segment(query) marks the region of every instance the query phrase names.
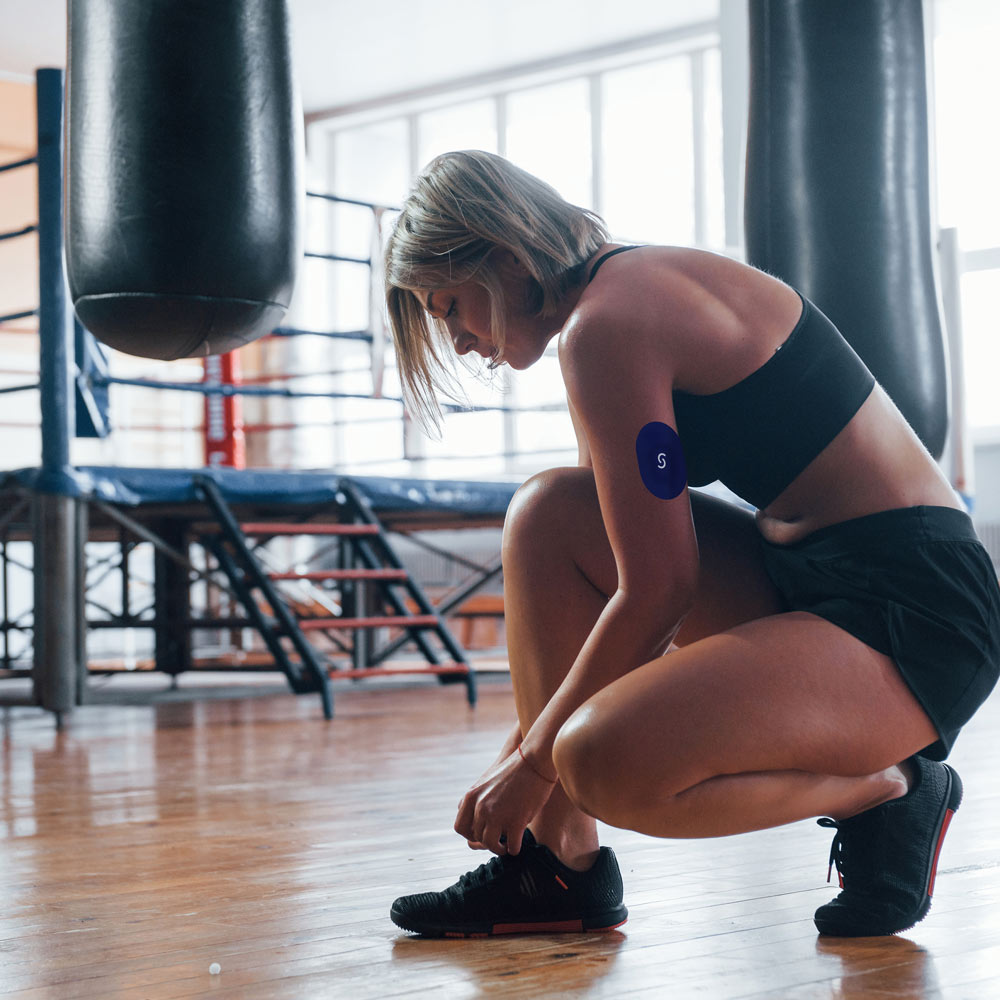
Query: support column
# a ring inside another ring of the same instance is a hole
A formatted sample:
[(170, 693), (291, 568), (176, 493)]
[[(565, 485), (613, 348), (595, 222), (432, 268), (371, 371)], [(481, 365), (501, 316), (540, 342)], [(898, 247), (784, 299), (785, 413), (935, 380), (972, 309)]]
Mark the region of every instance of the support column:
[[(190, 590), (188, 570), (178, 564), (157, 547), (154, 558), (155, 654), (156, 669), (169, 674), (176, 684), (177, 675), (191, 668)], [(175, 551), (188, 554), (185, 524), (180, 518), (161, 522), (157, 529), (159, 536)]]
[(39, 258), (39, 296), (40, 384), (42, 419), (42, 468), (38, 483), (34, 540), (34, 697), (38, 705), (56, 714), (57, 722), (79, 702), (80, 609), (82, 584), (77, 489), (70, 462), (70, 446), (74, 425), (74, 331), (69, 309), (63, 259), (62, 153), (63, 72), (54, 68), (37, 71)]

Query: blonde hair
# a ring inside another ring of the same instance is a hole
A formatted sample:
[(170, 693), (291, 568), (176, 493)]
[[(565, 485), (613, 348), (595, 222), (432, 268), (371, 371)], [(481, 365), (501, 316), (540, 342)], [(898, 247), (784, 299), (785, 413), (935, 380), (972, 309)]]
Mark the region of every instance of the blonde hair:
[(498, 352), (490, 367), (501, 364), (506, 340), (505, 316), (507, 303), (492, 254), (497, 250), (508, 250), (530, 274), (529, 310), (542, 317), (553, 314), (561, 298), (582, 279), (582, 266), (610, 238), (603, 220), (592, 211), (570, 204), (550, 186), (499, 155), (476, 150), (447, 152), (434, 159), (417, 179), (388, 240), (385, 253), (386, 299), (404, 397), (408, 408), (424, 429), (440, 432), (441, 412), (436, 390), (457, 401), (463, 398), (454, 374), (455, 354), (444, 323), (429, 316), (414, 293), (472, 281), (484, 286), (490, 302), (491, 328)]

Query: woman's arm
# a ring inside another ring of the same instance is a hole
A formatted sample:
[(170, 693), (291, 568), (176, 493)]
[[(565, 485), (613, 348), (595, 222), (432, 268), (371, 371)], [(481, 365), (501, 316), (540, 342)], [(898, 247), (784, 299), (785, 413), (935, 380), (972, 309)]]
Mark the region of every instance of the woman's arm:
[[(624, 338), (618, 323), (592, 321), (575, 323), (560, 338), (560, 359), (572, 409), (590, 453), (603, 519), (617, 564), (619, 587), (605, 608), (565, 680), (524, 738), (521, 750), (542, 773), (555, 776), (550, 750), (560, 727), (583, 702), (622, 675), (666, 652), (693, 600), (699, 559), (685, 480), (681, 476), (679, 488), (661, 476), (659, 465), (684, 463), (674, 430), (673, 375), (664, 359), (664, 341), (645, 343), (641, 331)], [(662, 441), (662, 450), (637, 456), (637, 439), (649, 424), (657, 425), (648, 431), (654, 441)]]
[[(506, 738), (497, 757), (488, 770), (492, 770), (501, 765), (516, 752), (522, 741), (523, 736), (519, 722), (515, 722), (513, 728)], [(474, 850), (480, 850), (489, 849), (489, 845), (473, 839), (468, 839), (468, 846)]]
[(578, 444), (578, 461), (577, 465), (580, 467), (592, 467), (589, 444), (571, 399), (567, 399), (569, 412)]
[[(640, 332), (624, 338), (620, 325), (591, 323), (574, 327), (560, 340), (560, 357), (569, 394), (589, 446), (602, 515), (616, 560), (619, 583), (560, 687), (526, 734), (519, 751), (493, 765), (473, 786), (460, 803), (455, 828), (461, 835), (498, 853), (518, 853), (524, 828), (546, 801), (557, 778), (551, 755), (556, 735), (567, 718), (590, 697), (625, 674), (665, 653), (692, 603), (698, 568), (697, 548), (684, 476), (676, 490), (657, 488), (658, 454), (654, 449), (649, 477), (641, 471), (636, 447), (639, 434), (649, 423), (664, 437), (663, 457), (684, 469), (678, 441), (671, 449), (673, 373), (663, 359), (663, 339), (644, 341)], [(660, 495), (647, 488), (647, 478)]]

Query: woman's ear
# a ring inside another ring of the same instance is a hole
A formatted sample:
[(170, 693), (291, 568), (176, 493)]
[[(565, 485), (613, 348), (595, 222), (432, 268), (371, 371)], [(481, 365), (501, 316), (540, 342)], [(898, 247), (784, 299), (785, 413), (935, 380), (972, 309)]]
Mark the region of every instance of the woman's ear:
[(505, 249), (497, 249), (497, 264), (498, 270), (512, 277), (521, 278), (530, 276), (530, 271), (514, 253)]

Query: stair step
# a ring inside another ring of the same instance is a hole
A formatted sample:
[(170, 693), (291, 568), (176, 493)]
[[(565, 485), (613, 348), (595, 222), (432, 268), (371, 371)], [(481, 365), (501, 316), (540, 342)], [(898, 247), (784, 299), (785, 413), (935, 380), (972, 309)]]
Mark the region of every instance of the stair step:
[[(379, 534), (378, 525), (329, 523), (325, 524), (306, 524), (275, 522), (246, 522), (239, 525), (244, 535), (253, 536), (263, 535), (280, 536), (374, 536)], [(193, 532), (203, 535), (221, 535), (223, 530), (217, 522), (195, 522), (192, 526)]]
[(364, 524), (305, 524), (269, 522), (249, 522), (240, 524), (241, 530), (248, 535), (342, 535), (346, 536), (375, 535), (379, 534), (379, 529), (376, 525)]
[(408, 572), (404, 569), (346, 569), (342, 570), (333, 570), (311, 571), (301, 573), (292, 571), (277, 573), (267, 573), (268, 577), (273, 580), (301, 580), (314, 581), (337, 580), (404, 580), (408, 578)]
[(467, 675), (471, 672), (468, 664), (456, 663), (447, 663), (435, 665), (428, 664), (424, 666), (419, 665), (400, 667), (380, 667), (364, 669), (341, 669), (331, 668), (328, 673), (331, 679), (367, 679), (380, 676), (413, 675), (418, 674), (447, 675)]
[(439, 619), (434, 615), (414, 615), (412, 616), (386, 616), (355, 618), (342, 617), (317, 619), (303, 619), (298, 622), (299, 628), (303, 630), (316, 630), (362, 628), (371, 628), (389, 626), (439, 626)]

